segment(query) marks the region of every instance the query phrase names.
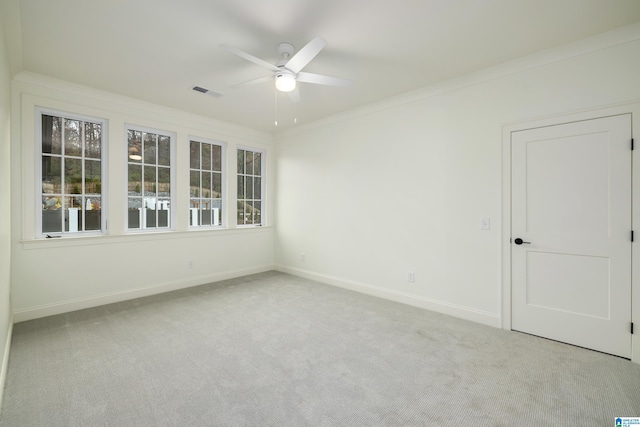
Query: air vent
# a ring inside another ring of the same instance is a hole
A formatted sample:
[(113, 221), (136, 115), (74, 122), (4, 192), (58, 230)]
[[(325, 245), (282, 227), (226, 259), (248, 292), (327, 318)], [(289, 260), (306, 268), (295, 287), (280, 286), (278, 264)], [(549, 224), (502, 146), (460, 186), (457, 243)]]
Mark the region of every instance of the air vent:
[(196, 85), (192, 87), (192, 90), (205, 94), (207, 94), (217, 98), (223, 96), (223, 94), (212, 90)]

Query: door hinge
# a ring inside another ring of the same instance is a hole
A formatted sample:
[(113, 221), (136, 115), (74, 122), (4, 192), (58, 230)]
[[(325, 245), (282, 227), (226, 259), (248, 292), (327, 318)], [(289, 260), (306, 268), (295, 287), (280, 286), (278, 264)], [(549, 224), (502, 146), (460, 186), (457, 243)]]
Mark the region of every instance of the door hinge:
[(634, 232), (632, 229), (631, 234), (631, 242), (634, 242)]
[(635, 323), (631, 322), (631, 326), (630, 331), (631, 329), (631, 334), (634, 334), (634, 324)]
[(633, 152), (634, 148), (634, 140), (632, 137), (631, 142), (631, 149)]

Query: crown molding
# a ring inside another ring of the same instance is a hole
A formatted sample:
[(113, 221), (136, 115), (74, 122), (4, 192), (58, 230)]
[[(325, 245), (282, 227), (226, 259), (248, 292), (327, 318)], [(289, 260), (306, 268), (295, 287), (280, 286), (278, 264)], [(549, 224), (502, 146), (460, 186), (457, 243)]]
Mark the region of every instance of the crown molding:
[(583, 55), (591, 53), (640, 40), (640, 23), (637, 23), (557, 47), (503, 63), (455, 78), (450, 79), (361, 107), (309, 123), (293, 129), (289, 129), (276, 133), (276, 140), (283, 137), (333, 124), (419, 101), (449, 92), (492, 80), (508, 76)]

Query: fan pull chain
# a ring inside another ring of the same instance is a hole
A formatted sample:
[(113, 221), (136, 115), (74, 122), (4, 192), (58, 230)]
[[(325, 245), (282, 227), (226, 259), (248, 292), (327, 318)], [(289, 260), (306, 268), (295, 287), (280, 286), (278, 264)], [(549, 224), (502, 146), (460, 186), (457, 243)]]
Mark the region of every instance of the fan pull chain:
[(274, 86), (274, 99), (275, 109), (274, 107), (275, 115), (274, 122), (275, 126), (278, 126), (278, 111), (277, 94), (277, 90)]
[(278, 104), (277, 100), (278, 96), (278, 92), (274, 85), (274, 102), (275, 106), (274, 110), (275, 112), (274, 123), (277, 128), (278, 125)]

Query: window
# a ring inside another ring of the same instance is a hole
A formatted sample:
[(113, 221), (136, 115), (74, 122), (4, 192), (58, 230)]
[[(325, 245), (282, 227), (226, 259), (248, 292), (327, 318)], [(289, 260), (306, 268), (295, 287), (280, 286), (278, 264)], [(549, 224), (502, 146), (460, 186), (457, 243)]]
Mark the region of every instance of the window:
[(172, 225), (171, 208), (173, 204), (171, 168), (172, 158), (172, 136), (157, 131), (138, 129), (130, 127), (127, 131), (128, 147), (127, 157), (128, 167), (128, 230), (170, 229)]
[(222, 168), (223, 148), (220, 143), (190, 140), (190, 199), (189, 222), (191, 227), (218, 227), (222, 225), (222, 191), (223, 173)]
[(58, 113), (39, 111), (40, 134), (39, 153), (41, 157), (39, 204), (41, 203), (38, 234), (49, 237), (85, 233), (98, 233), (106, 230), (106, 218), (103, 205), (104, 180), (102, 163), (104, 130), (106, 121), (79, 117), (64, 113)]
[(237, 225), (262, 225), (263, 197), (263, 173), (264, 169), (263, 164), (264, 156), (262, 152), (245, 149), (237, 149)]

